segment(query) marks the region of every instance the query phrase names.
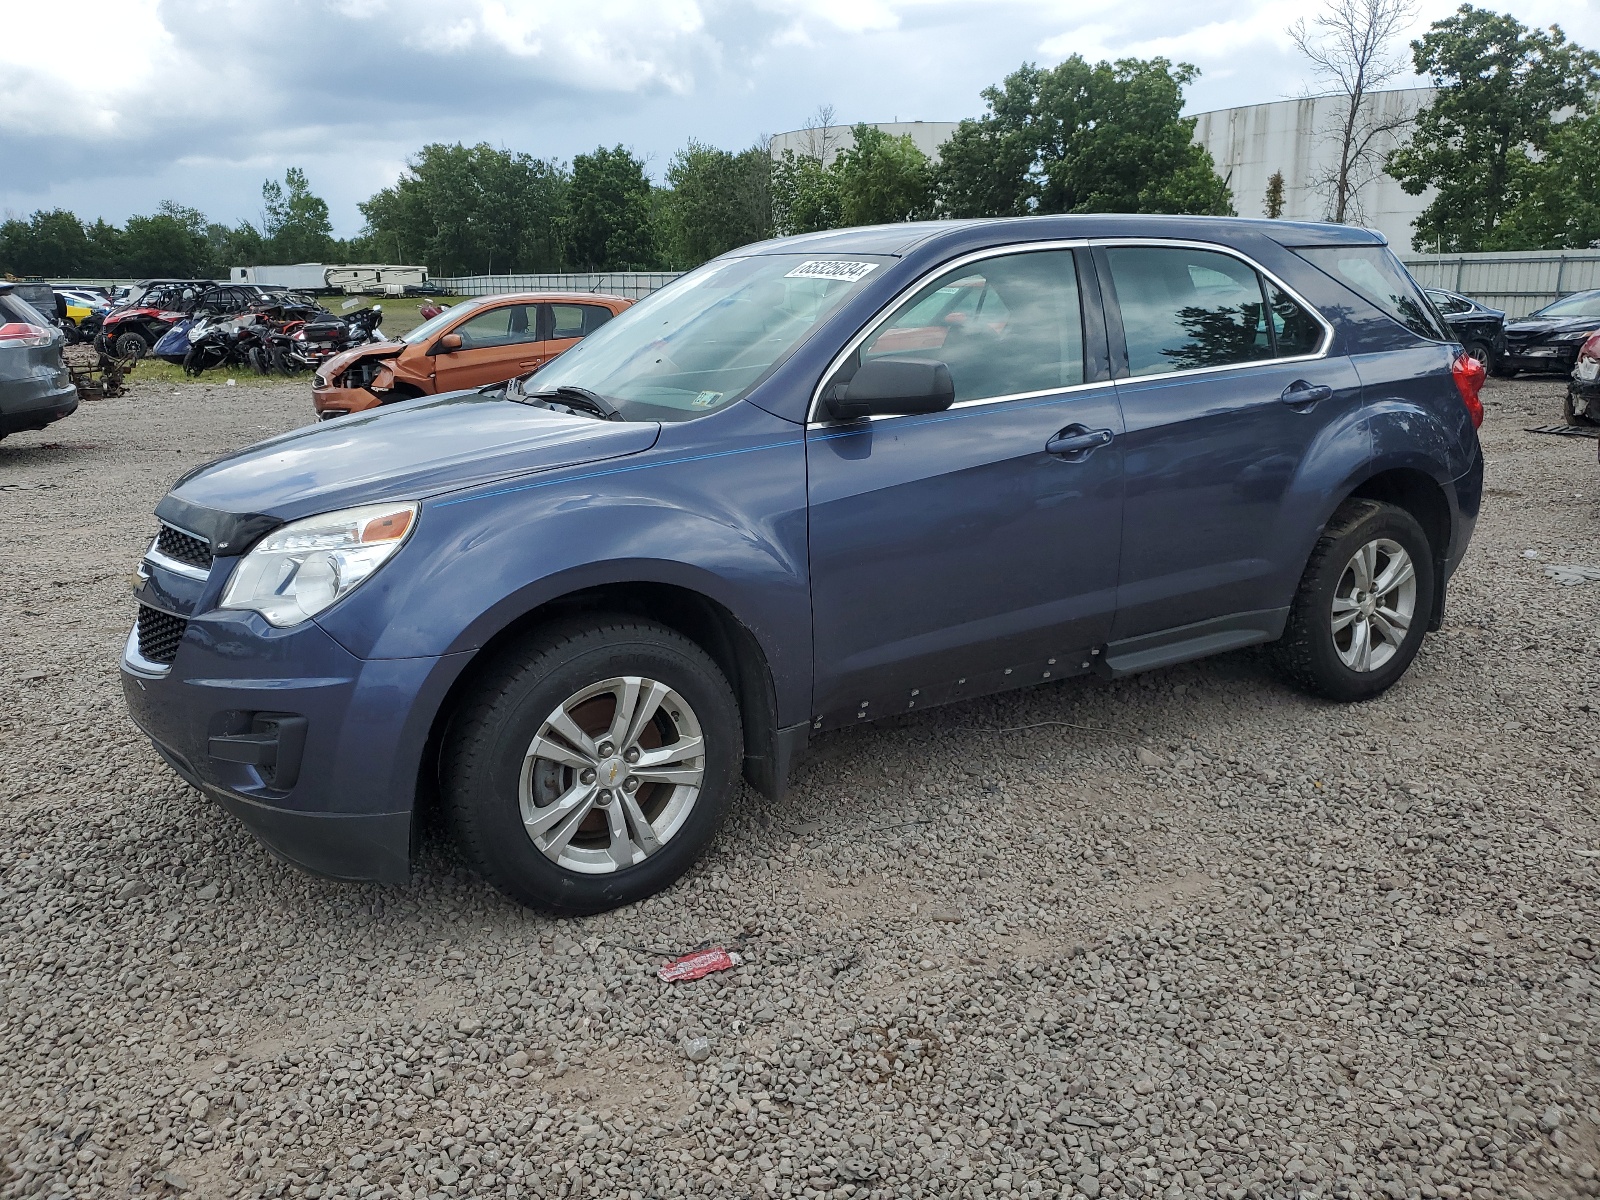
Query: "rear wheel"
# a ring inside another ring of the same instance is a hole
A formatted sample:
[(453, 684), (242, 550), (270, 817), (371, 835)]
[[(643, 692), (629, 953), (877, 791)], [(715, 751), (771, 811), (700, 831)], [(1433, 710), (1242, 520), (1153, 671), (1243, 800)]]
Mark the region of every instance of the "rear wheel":
[(1463, 348), (1465, 353), (1483, 367), (1486, 373), (1492, 370), (1493, 364), (1493, 356), (1490, 347), (1484, 342), (1475, 340), (1466, 342)]
[(642, 899), (670, 885), (696, 861), (719, 828), (737, 782), (742, 736), (737, 706), (721, 670), (698, 646), (662, 625), (616, 616), (570, 623), (547, 630), (512, 649), (485, 678), (450, 730), (441, 777), (450, 823), (465, 854), (479, 872), (509, 897), (532, 907), (563, 914), (593, 913)]
[(1286, 631), (1273, 650), (1278, 666), (1289, 679), (1314, 694), (1341, 701), (1364, 700), (1382, 693), (1401, 677), (1419, 650), (1433, 605), (1435, 582), (1432, 548), (1414, 516), (1397, 506), (1372, 500), (1351, 499), (1337, 510), (1310, 558), (1292, 607)]
[(114, 350), (117, 357), (127, 359), (141, 359), (149, 350), (150, 344), (143, 334), (133, 329), (117, 334), (114, 343)]

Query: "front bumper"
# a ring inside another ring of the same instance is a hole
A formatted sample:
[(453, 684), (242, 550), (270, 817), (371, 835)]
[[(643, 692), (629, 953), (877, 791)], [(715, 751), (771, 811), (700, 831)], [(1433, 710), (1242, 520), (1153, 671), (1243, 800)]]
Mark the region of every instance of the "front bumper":
[(400, 883), (408, 880), (415, 795), (432, 721), (467, 654), (423, 659), (362, 660), (348, 653), (313, 621), (290, 630), (276, 630), (254, 614), (212, 611), (189, 621), (170, 667), (142, 659), (132, 636), (122, 660), (123, 689), (133, 719), (175, 771), (246, 824), (271, 853), (305, 870), (339, 879)]
[(1544, 372), (1567, 372), (1573, 368), (1581, 343), (1558, 344), (1530, 347), (1508, 344), (1496, 365), (1505, 369)]

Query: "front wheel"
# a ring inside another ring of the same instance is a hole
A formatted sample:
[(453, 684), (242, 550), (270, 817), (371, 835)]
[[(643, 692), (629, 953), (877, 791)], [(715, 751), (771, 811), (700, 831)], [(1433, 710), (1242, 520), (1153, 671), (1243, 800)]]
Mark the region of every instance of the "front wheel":
[(1285, 633), (1273, 649), (1278, 666), (1289, 679), (1310, 692), (1336, 701), (1359, 701), (1381, 694), (1403, 675), (1420, 648), (1433, 605), (1436, 584), (1432, 546), (1413, 515), (1394, 505), (1366, 499), (1351, 499), (1337, 510), (1312, 553), (1294, 601)]
[(594, 913), (643, 899), (669, 886), (697, 860), (720, 826), (736, 785), (743, 740), (737, 704), (721, 670), (696, 644), (663, 626), (623, 616), (565, 623), (513, 647), (485, 677), (452, 726), (440, 772), (447, 812), (457, 839), (471, 864), (502, 892), (525, 905), (558, 914)]
[(120, 334), (115, 338), (114, 347), (117, 358), (139, 360), (149, 351), (150, 343), (140, 332), (130, 330)]

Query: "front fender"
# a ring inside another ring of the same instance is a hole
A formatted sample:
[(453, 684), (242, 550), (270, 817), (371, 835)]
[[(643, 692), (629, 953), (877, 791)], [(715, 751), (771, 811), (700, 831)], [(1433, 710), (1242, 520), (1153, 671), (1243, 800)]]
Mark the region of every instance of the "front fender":
[(426, 501), (414, 537), (372, 581), (317, 620), (339, 643), (361, 658), (427, 657), (474, 651), (532, 610), (568, 594), (610, 584), (663, 583), (698, 592), (728, 609), (756, 638), (772, 671), (781, 723), (809, 719), (811, 655), (803, 442), (798, 428), (753, 406), (737, 405), (721, 414), (665, 429), (655, 448), (624, 460), (564, 469), (501, 485), (486, 485)]

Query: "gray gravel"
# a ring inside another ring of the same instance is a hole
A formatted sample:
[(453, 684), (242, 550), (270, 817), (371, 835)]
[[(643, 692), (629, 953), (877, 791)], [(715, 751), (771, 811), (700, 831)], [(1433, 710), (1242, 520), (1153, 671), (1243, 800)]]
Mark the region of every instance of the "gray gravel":
[[(137, 386), (129, 398), (90, 405), (53, 429), (0, 442), (0, 1072), (0, 1196), (201, 1196), (1471, 1197), (1600, 1195), (1600, 783), (1600, 585), (1560, 586), (1542, 564), (1600, 562), (1600, 482), (1593, 443), (1520, 432), (1559, 419), (1559, 384), (1490, 385), (1487, 512), (1438, 634), (1400, 687), (1372, 704), (1338, 708), (1291, 693), (1249, 652), (1110, 685), (1077, 680), (826, 737), (781, 805), (747, 795), (704, 866), (664, 896), (601, 918), (551, 922), (501, 902), (434, 837), (409, 888), (327, 884), (283, 867), (161, 765), (124, 716), (114, 664), (132, 614), (128, 577), (154, 526), (149, 510), (177, 474), (201, 460), (310, 416), (303, 385), (230, 388)], [(743, 952), (743, 966), (690, 985), (664, 986), (653, 975), (663, 958), (712, 942)]]

